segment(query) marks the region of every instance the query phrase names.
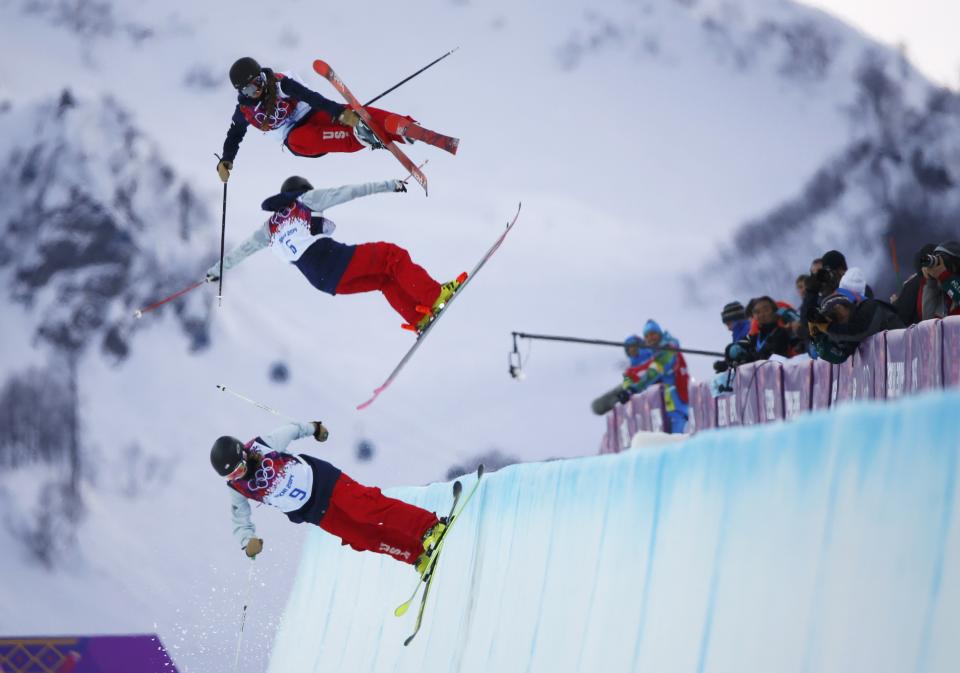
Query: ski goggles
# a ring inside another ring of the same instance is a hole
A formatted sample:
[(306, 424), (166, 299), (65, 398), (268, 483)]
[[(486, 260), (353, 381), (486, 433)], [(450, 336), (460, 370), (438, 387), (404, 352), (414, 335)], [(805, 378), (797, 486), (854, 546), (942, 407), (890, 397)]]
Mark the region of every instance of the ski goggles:
[(242, 478), (246, 474), (247, 470), (246, 459), (247, 461), (246, 453), (244, 452), (243, 460), (238, 464), (236, 468), (227, 475), (226, 480), (231, 481)]
[(239, 88), (240, 93), (247, 97), (253, 97), (256, 93), (262, 89), (265, 84), (266, 79), (263, 73), (260, 74), (251, 79), (247, 84)]

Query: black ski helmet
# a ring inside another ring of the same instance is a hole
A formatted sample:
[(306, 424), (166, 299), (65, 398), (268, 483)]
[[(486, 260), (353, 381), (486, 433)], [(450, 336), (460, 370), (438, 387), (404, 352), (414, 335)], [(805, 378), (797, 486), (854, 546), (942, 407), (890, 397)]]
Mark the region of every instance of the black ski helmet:
[(214, 443), (211, 449), (210, 456), (212, 466), (220, 476), (225, 477), (238, 468), (241, 463), (245, 460), (243, 455), (244, 445), (241, 441), (233, 437), (227, 436), (221, 436)]
[(229, 71), (229, 78), (234, 88), (239, 89), (243, 87), (260, 74), (261, 68), (258, 62), (251, 57), (243, 57), (234, 62)]
[(290, 192), (303, 193), (313, 189), (312, 184), (306, 179), (300, 176), (290, 176), (281, 184), (281, 192)]

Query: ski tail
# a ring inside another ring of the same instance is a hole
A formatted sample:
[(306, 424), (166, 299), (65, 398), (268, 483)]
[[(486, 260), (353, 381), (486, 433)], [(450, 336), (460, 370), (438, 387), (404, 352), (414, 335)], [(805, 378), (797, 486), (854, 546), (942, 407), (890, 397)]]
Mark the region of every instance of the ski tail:
[(329, 64), (322, 60), (318, 59), (313, 62), (313, 67), (315, 72), (329, 81), (345, 99), (350, 107), (357, 113), (383, 144), (413, 176), (428, 194), (427, 179), (425, 175), (403, 151), (399, 149), (382, 128), (375, 121)]

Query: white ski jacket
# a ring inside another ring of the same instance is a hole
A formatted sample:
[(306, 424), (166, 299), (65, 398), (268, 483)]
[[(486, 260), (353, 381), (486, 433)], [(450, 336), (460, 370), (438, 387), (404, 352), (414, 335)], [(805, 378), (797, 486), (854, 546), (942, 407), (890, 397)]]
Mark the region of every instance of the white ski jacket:
[[(312, 234), (309, 217), (297, 216), (300, 209), (294, 208), (290, 213), (278, 212), (224, 257), (223, 270), (231, 269), (255, 252), (268, 247), (284, 261), (295, 262), (309, 246), (322, 236), (332, 234), (335, 227), (329, 220), (325, 221), (323, 232)], [(328, 208), (362, 197), (378, 193), (396, 191), (400, 180), (383, 181), (307, 191), (297, 198), (293, 205), (301, 205), (311, 212), (321, 212)], [(219, 261), (208, 269), (207, 276), (219, 277), (220, 268)]]
[[(258, 437), (250, 443), (251, 448), (263, 452), (265, 447), (266, 451), (283, 452), (292, 441), (313, 435), (315, 430), (313, 423), (307, 422), (285, 424), (262, 437)], [(230, 488), (231, 508), (234, 536), (240, 544), (241, 548), (245, 548), (249, 540), (256, 535), (256, 530), (251, 518), (251, 509), (249, 500), (239, 492)], [(305, 499), (309, 497), (312, 484), (312, 472), (309, 466), (299, 463), (293, 468), (291, 478), (299, 480), (296, 486), (305, 492)], [(274, 502), (267, 496), (262, 502), (282, 508), (279, 503)], [(303, 467), (302, 471), (296, 468)]]

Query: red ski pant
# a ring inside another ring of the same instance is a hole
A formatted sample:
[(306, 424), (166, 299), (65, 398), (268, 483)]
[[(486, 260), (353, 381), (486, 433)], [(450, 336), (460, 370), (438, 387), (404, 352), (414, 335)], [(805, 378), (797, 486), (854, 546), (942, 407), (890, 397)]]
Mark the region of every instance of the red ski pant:
[[(305, 121), (286, 136), (286, 144), (295, 154), (308, 157), (313, 157), (332, 152), (353, 152), (366, 148), (356, 138), (351, 127), (338, 123), (323, 111), (315, 110)], [(379, 127), (394, 142), (405, 142), (401, 136), (385, 132), (384, 125), (386, 118), (393, 115), (412, 122), (412, 118), (395, 114), (378, 108), (368, 107), (366, 109)]]
[(348, 265), (335, 290), (335, 294), (349, 294), (380, 290), (393, 308), (410, 324), (415, 324), (424, 315), (416, 310), (417, 305), (432, 307), (440, 293), (440, 285), (421, 267), (413, 262), (406, 250), (392, 243), (375, 242), (358, 245)]
[(324, 530), (341, 538), (343, 543), (358, 551), (371, 551), (389, 555), (402, 562), (414, 564), (423, 551), (422, 539), (427, 530), (437, 523), (438, 519), (434, 513), (399, 500), (384, 496), (379, 488), (364, 486), (342, 473), (335, 485), (327, 511), (318, 525)]

